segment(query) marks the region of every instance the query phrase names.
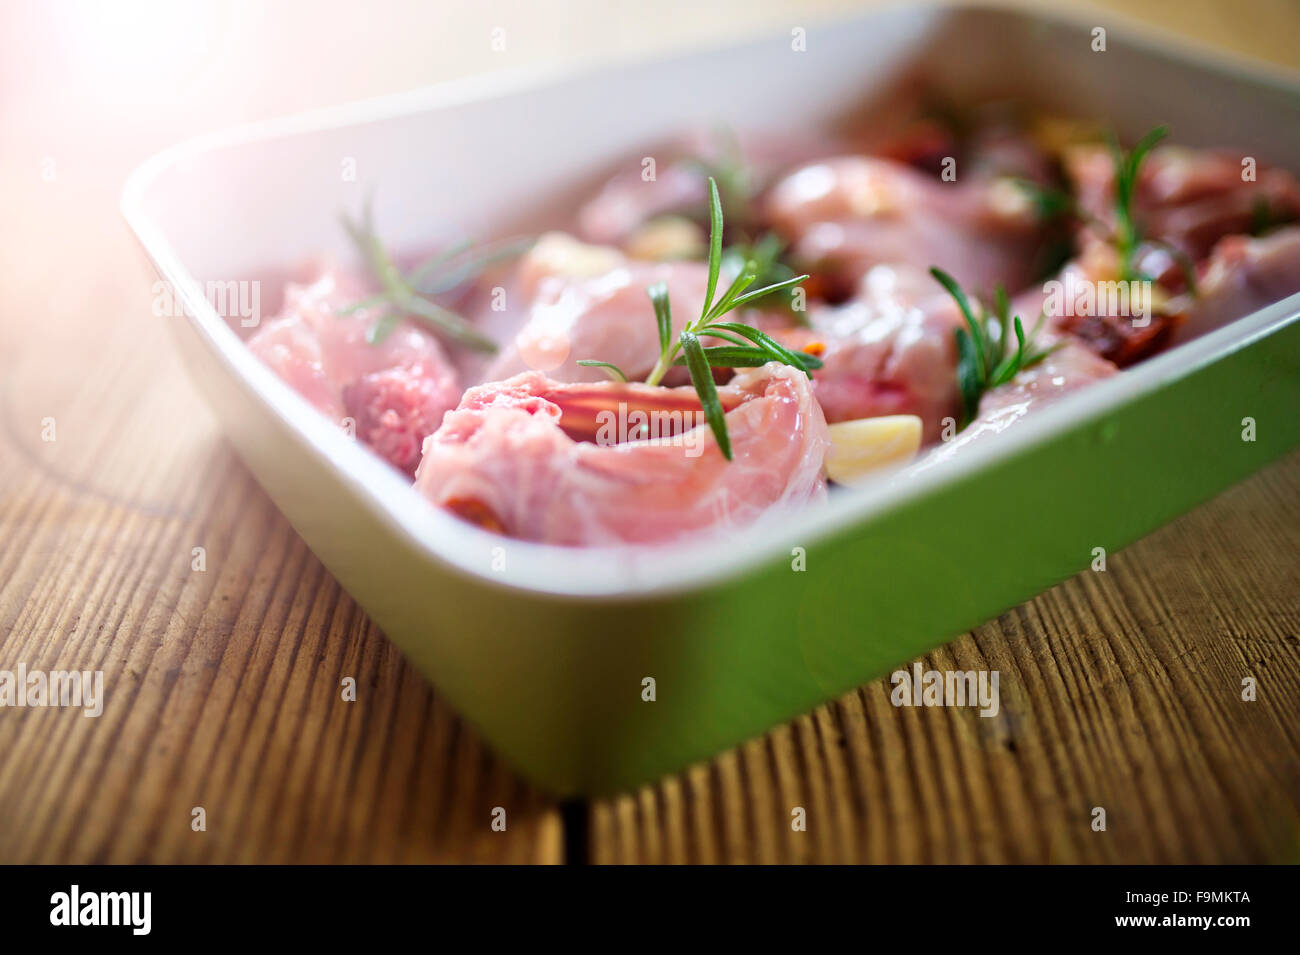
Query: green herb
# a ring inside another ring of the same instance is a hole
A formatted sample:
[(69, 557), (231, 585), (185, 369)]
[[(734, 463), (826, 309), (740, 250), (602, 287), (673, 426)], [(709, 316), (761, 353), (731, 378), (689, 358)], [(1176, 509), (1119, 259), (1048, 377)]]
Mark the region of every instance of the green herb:
[(1024, 177), (1010, 177), (1010, 182), (1027, 194), (1034, 207), (1035, 215), (1039, 221), (1049, 222), (1065, 216), (1078, 216), (1080, 212), (1072, 194), (1065, 190), (1043, 184)]
[[(963, 401), (962, 429), (976, 416), (982, 395), (987, 391), (1008, 382), (1019, 372), (1041, 361), (1060, 345), (1054, 345), (1046, 349), (1035, 349), (1032, 344), (1042, 324), (1042, 315), (1027, 337), (1019, 316), (1011, 318), (1009, 302), (1004, 287), (998, 286), (995, 292), (995, 307), (991, 313), (982, 307), (977, 318), (965, 293), (951, 276), (933, 266), (930, 273), (946, 289), (956, 302), (968, 326), (955, 331), (958, 353), (957, 378)], [(1016, 339), (1016, 350), (1008, 354), (1009, 334), (1012, 330)]]
[(1116, 230), (1114, 241), (1120, 256), (1120, 279), (1126, 281), (1136, 280), (1151, 281), (1136, 270), (1133, 260), (1142, 239), (1139, 225), (1136, 220), (1133, 207), (1139, 171), (1143, 161), (1149, 153), (1168, 133), (1168, 126), (1158, 126), (1146, 134), (1131, 151), (1126, 153), (1119, 146), (1117, 140), (1111, 139), (1110, 147), (1114, 165)]
[[(777, 359), (770, 352), (761, 348), (738, 346), (703, 347), (703, 352), (712, 367), (734, 368), (747, 367), (759, 367)], [(782, 362), (807, 372), (822, 367), (822, 362), (814, 356), (803, 352), (792, 352), (794, 360)], [(682, 366), (687, 362), (680, 356), (673, 361), (674, 366)]]
[[(779, 285), (795, 276), (795, 272), (780, 260), (786, 245), (775, 233), (766, 233), (755, 242), (732, 245), (723, 251), (723, 269), (729, 272), (741, 273), (747, 262), (754, 262), (757, 272), (755, 283), (761, 286)], [(803, 309), (795, 307), (794, 288), (786, 287), (774, 294), (779, 305), (796, 325), (807, 327), (808, 321)]]
[(1252, 204), (1251, 215), (1251, 223), (1249, 231), (1252, 236), (1261, 236), (1279, 226), (1291, 223), (1295, 220), (1296, 216), (1283, 208), (1273, 208), (1266, 196), (1257, 196)]
[(753, 203), (757, 185), (755, 176), (746, 161), (735, 133), (727, 127), (721, 126), (714, 130), (714, 141), (717, 148), (715, 158), (694, 157), (686, 162), (697, 168), (706, 178), (716, 182), (722, 207), (726, 210), (733, 229), (745, 234), (756, 219)]
[[(1151, 151), (1168, 133), (1167, 126), (1159, 126), (1147, 133), (1131, 152), (1124, 153), (1112, 135), (1109, 145), (1114, 165), (1116, 229), (1111, 230), (1103, 222), (1082, 209), (1068, 192), (1039, 184), (1027, 179), (1014, 179), (1015, 184), (1028, 193), (1040, 221), (1050, 221), (1066, 216), (1078, 219), (1108, 235), (1120, 256), (1120, 278), (1125, 281), (1154, 281), (1151, 277), (1137, 271), (1133, 261), (1139, 247), (1144, 244), (1162, 248), (1169, 252), (1183, 272), (1188, 291), (1194, 296), (1198, 293), (1194, 263), (1186, 253), (1167, 242), (1142, 236), (1133, 208), (1139, 171), (1144, 160)], [(1259, 225), (1260, 208), (1254, 208), (1254, 222)]]
[[(755, 367), (775, 360), (809, 374), (822, 363), (812, 355), (791, 351), (761, 331), (742, 323), (721, 321), (728, 313), (779, 291), (794, 287), (809, 277), (795, 276), (752, 290), (762, 272), (770, 269), (774, 256), (769, 262), (750, 257), (743, 262), (735, 279), (718, 295), (722, 261), (723, 212), (717, 182), (710, 176), (709, 183), (711, 225), (706, 293), (700, 317), (689, 322), (674, 342), (668, 286), (662, 281), (647, 289), (656, 320), (660, 354), (645, 383), (658, 385), (671, 366), (685, 365), (699, 397), (704, 414), (724, 456), (731, 461), (732, 454), (723, 411), (712, 375), (712, 368)], [(614, 370), (626, 380), (626, 376), (612, 364), (584, 358), (579, 364)], [(700, 337), (712, 337), (731, 343), (727, 346), (703, 347)]]
[(359, 224), (345, 216), (341, 217), (343, 226), (355, 244), (381, 288), (380, 292), (340, 309), (340, 316), (383, 305), (389, 306), (367, 330), (366, 339), (371, 345), (381, 343), (408, 316), (423, 322), (451, 342), (483, 352), (495, 352), (497, 345), (462, 316), (426, 297), (448, 291), (477, 276), (491, 264), (524, 251), (532, 241), (515, 239), (485, 245), (477, 249), (469, 242), (458, 243), (434, 255), (403, 275), (374, 233), (368, 205)]
[(1168, 133), (1168, 127), (1161, 125), (1148, 132), (1128, 154), (1124, 153), (1112, 137), (1110, 145), (1115, 171), (1116, 230), (1114, 241), (1121, 258), (1120, 273), (1122, 280), (1154, 281), (1151, 277), (1140, 272), (1134, 267), (1133, 259), (1139, 245), (1145, 243), (1168, 251), (1182, 271), (1189, 294), (1198, 295), (1195, 264), (1189, 255), (1169, 242), (1157, 239), (1147, 239), (1142, 236), (1133, 208), (1139, 170), (1143, 161), (1151, 151)]
[(407, 273), (407, 284), (423, 295), (442, 294), (478, 277), (487, 268), (499, 262), (520, 256), (533, 245), (535, 239), (514, 237), (492, 242), (477, 244), (465, 239), (431, 256)]
[(1079, 208), (1072, 194), (1065, 190), (1020, 177), (1009, 177), (1008, 181), (1025, 193), (1032, 204), (1037, 221), (1044, 226), (1043, 238), (1032, 258), (1032, 272), (1037, 282), (1058, 274), (1073, 257), (1075, 245), (1069, 226), (1072, 219), (1087, 220), (1091, 218)]
[(629, 380), (626, 374), (616, 365), (612, 363), (603, 361), (587, 359), (577, 360), (576, 364), (587, 367), (599, 367), (605, 369), (611, 380), (627, 383)]
[(1260, 236), (1271, 226), (1272, 220), (1269, 201), (1265, 196), (1257, 196), (1252, 205), (1250, 235), (1255, 236)]
[[(715, 323), (702, 328), (708, 335), (731, 342), (731, 346), (716, 346), (702, 349), (713, 367), (733, 368), (738, 367), (758, 367), (770, 361), (776, 361), (803, 370), (807, 374), (823, 366), (821, 360), (811, 354), (789, 350), (762, 331), (741, 323)], [(679, 357), (673, 360), (673, 365), (683, 365), (683, 360)], [(745, 338), (753, 345), (744, 344)]]
[(725, 413), (718, 396), (710, 365), (697, 336), (689, 331), (683, 331), (678, 338), (691, 379), (699, 397), (706, 419), (725, 458), (729, 461), (733, 458), (725, 419)]

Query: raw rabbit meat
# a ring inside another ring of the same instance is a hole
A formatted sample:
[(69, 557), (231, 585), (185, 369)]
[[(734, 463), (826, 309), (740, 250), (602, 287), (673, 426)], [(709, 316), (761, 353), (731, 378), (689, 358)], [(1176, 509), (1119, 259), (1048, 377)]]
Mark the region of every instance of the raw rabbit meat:
[(739, 374), (717, 392), (725, 408), (733, 459), (727, 462), (705, 423), (690, 428), (655, 432), (656, 437), (604, 443), (595, 424), (602, 410), (632, 422), (631, 410), (646, 409), (690, 415), (684, 423), (693, 425), (700, 407), (693, 388), (674, 389), (613, 383), (565, 384), (534, 372), (468, 390), (460, 405), (427, 440), (415, 488), (434, 503), (481, 525), (524, 540), (570, 545), (658, 544), (752, 522), (772, 508), (802, 506), (826, 493), (822, 463), (828, 443), (826, 424), (804, 372), (771, 363)]
[(412, 474), (419, 462), (422, 442), (441, 423), (443, 414), (457, 404), (461, 393), (458, 377), (437, 339), (408, 321), (401, 323), (384, 341), (372, 345), (366, 341), (366, 332), (383, 308), (340, 314), (338, 310), (370, 294), (364, 284), (329, 269), (309, 285), (289, 285), (281, 314), (259, 329), (248, 341), (249, 349), (321, 412), (337, 422), (349, 417), (355, 421), (356, 437), (401, 471)]

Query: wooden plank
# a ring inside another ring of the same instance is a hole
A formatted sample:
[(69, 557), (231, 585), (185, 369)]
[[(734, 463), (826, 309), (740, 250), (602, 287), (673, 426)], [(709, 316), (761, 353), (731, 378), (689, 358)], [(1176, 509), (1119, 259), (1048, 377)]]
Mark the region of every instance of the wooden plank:
[[(154, 517), (117, 502), (86, 503), (46, 479), (5, 498), (0, 520), (5, 568), (0, 597), (7, 623), (0, 659), (41, 669), (102, 668), (107, 705), (96, 720), (69, 709), (5, 709), (0, 718), (0, 859), (7, 861), (116, 862), (559, 861), (562, 839), (557, 811), (501, 765), (390, 646), (312, 556), (222, 444), (214, 446), (193, 493), (197, 507), (188, 517)], [(190, 542), (200, 538), (210, 547), (206, 572), (190, 570)], [(508, 811), (505, 833), (491, 830), (491, 811), (500, 805)], [(341, 677), (357, 678), (357, 702), (342, 700)], [(207, 831), (191, 831), (191, 810), (205, 808)]]
[[(925, 669), (999, 670), (1001, 712), (983, 719), (968, 708), (892, 706), (888, 681), (880, 680), (726, 755), (641, 792), (594, 804), (591, 814), (591, 854), (595, 862), (1035, 862), (1211, 863), (1300, 861), (1300, 550), (1300, 454), (1295, 454), (1109, 560), (1105, 573), (1086, 572), (921, 659)], [(654, 835), (665, 831), (694, 833), (690, 850)], [(1257, 679), (1257, 700), (1242, 701), (1242, 679)], [(792, 830), (792, 808), (807, 810), (807, 831)], [(1106, 809), (1106, 831), (1091, 828), (1093, 807)]]

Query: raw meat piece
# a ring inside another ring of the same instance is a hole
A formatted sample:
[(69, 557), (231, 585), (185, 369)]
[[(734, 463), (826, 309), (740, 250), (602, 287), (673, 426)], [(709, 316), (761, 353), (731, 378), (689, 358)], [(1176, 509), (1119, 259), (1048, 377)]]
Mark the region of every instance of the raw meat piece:
[(837, 283), (853, 285), (875, 265), (905, 265), (923, 269), (939, 264), (967, 289), (988, 291), (998, 284), (1018, 289), (1033, 278), (1032, 271), (1042, 227), (1025, 191), (1004, 179), (945, 182), (891, 160), (861, 156), (846, 156), (807, 164), (776, 184), (767, 198), (764, 211), (776, 230), (791, 243), (794, 257), (816, 272), (829, 272)]
[(1214, 329), (1300, 291), (1300, 227), (1286, 227), (1259, 238), (1241, 235), (1228, 236), (1218, 243), (1204, 266), (1199, 283), (1199, 294), (1188, 306), (1186, 320), (1174, 340), (1187, 339)]
[(707, 285), (707, 265), (693, 261), (654, 264), (628, 261), (597, 276), (546, 275), (535, 280), (535, 292), (523, 325), (491, 363), (484, 376), (495, 382), (529, 370), (544, 371), (557, 380), (574, 382), (603, 380), (607, 375), (599, 368), (578, 366), (578, 359), (594, 359), (615, 363), (631, 378), (642, 378), (652, 369), (659, 352), (657, 325), (647, 289), (660, 280), (668, 283), (675, 333), (700, 314)]
[(288, 286), (283, 311), (249, 338), (248, 348), (314, 406), (336, 422), (350, 416), (356, 421), (356, 437), (399, 469), (411, 475), (419, 461), (422, 440), (440, 425), (444, 413), (455, 406), (461, 392), (457, 375), (435, 337), (408, 321), (398, 326), (383, 342), (371, 346), (364, 337), (381, 309), (368, 309), (340, 316), (337, 310), (370, 294), (361, 282), (328, 269), (312, 284)]
[[(1022, 371), (1008, 383), (986, 393), (981, 401), (978, 416), (956, 436), (933, 449), (912, 470), (927, 468), (947, 460), (972, 443), (1003, 432), (1032, 413), (1079, 389), (1117, 373), (1117, 366), (1097, 355), (1085, 345), (1066, 337), (1063, 345), (1042, 361)], [(1051, 342), (1051, 336), (1044, 335), (1040, 343), (1045, 346)]]
[[(1273, 223), (1300, 218), (1300, 184), (1286, 171), (1257, 164), (1254, 181), (1243, 181), (1243, 155), (1237, 151), (1197, 149), (1171, 145), (1156, 147), (1141, 165), (1134, 197), (1134, 212), (1145, 237), (1167, 242), (1199, 262), (1225, 235), (1250, 233), (1263, 222)], [(1104, 241), (1102, 233), (1115, 228), (1114, 169), (1112, 156), (1106, 146), (1088, 145), (1067, 150), (1065, 167), (1076, 188), (1076, 203), (1090, 217), (1100, 221), (1105, 228), (1085, 227), (1085, 241)], [(1147, 274), (1154, 274), (1140, 262)]]
[[(736, 197), (725, 194), (729, 188), (741, 186), (750, 194), (740, 199), (753, 199), (774, 175), (797, 164), (834, 151), (836, 144), (826, 136), (804, 133), (794, 137), (785, 132), (765, 134), (743, 133), (734, 138), (713, 128), (695, 132), (647, 151), (645, 155), (656, 159), (655, 179), (645, 180), (644, 156), (625, 160), (625, 168), (607, 181), (597, 194), (581, 207), (578, 217), (578, 231), (586, 241), (615, 246), (624, 243), (638, 228), (657, 216), (672, 214), (693, 216), (707, 227), (708, 174), (730, 170), (732, 182), (718, 181), (725, 202)], [(754, 224), (743, 221), (741, 214), (747, 211), (733, 203), (726, 213), (730, 228), (748, 228)]]
[(592, 434), (598, 408), (610, 412), (606, 426), (619, 419), (619, 402), (625, 402), (624, 423), (638, 423), (625, 409), (650, 408), (693, 415), (700, 407), (693, 388), (674, 389), (613, 383), (563, 384), (536, 372), (469, 389), (457, 410), (448, 413), (441, 428), (426, 440), (415, 487), (431, 501), (485, 527), (526, 540), (569, 545), (660, 544), (724, 527), (748, 524), (772, 508), (801, 505), (826, 493), (822, 465), (828, 443), (826, 424), (803, 372), (772, 363), (742, 372), (718, 390), (724, 406), (734, 460), (725, 460), (706, 424), (652, 434), (651, 438), (608, 443), (617, 433), (595, 442), (573, 438)]
[(1016, 296), (1012, 303), (1012, 313), (1020, 316), (1027, 332), (1042, 316), (1050, 329), (1070, 335), (1102, 357), (1120, 367), (1126, 367), (1151, 355), (1168, 345), (1183, 319), (1181, 300), (1170, 302), (1171, 297), (1163, 283), (1119, 283), (1119, 256), (1109, 243), (1088, 244), (1081, 256), (1069, 262), (1051, 279)]
[(954, 302), (928, 272), (914, 267), (875, 266), (863, 278), (858, 296), (845, 305), (815, 309), (809, 315), (810, 328), (789, 328), (776, 334), (790, 348), (816, 350), (824, 365), (814, 373), (814, 392), (829, 422), (899, 414), (915, 414), (923, 420), (923, 441), (931, 442), (939, 438), (943, 418), (960, 414), (960, 396), (955, 373), (957, 359), (954, 330), (964, 323)]

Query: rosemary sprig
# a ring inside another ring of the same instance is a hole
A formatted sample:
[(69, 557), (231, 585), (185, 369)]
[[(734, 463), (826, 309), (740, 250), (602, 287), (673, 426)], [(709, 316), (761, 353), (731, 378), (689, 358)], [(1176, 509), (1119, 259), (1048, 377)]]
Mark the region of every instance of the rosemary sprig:
[[(810, 276), (799, 274), (752, 290), (760, 275), (770, 270), (776, 256), (764, 261), (751, 256), (743, 262), (735, 279), (719, 295), (719, 281), (723, 261), (722, 238), (724, 224), (721, 201), (716, 179), (709, 177), (710, 240), (706, 292), (700, 317), (687, 323), (683, 331), (673, 340), (671, 305), (667, 285), (661, 281), (647, 289), (657, 324), (660, 354), (645, 383), (657, 386), (671, 367), (685, 365), (698, 394), (704, 414), (724, 456), (731, 461), (732, 453), (723, 410), (713, 378), (712, 368), (756, 367), (773, 360), (789, 365), (809, 374), (822, 364), (815, 356), (791, 351), (760, 330), (742, 323), (723, 321), (727, 314), (781, 290), (792, 288)], [(584, 358), (578, 364), (603, 368), (625, 381), (628, 377), (613, 364)], [(701, 337), (715, 338), (730, 343), (725, 346), (703, 347)]]
[(1168, 127), (1161, 125), (1149, 131), (1130, 152), (1124, 152), (1113, 135), (1109, 143), (1114, 168), (1116, 228), (1111, 229), (1101, 220), (1085, 211), (1070, 193), (1022, 179), (1012, 180), (1029, 195), (1041, 221), (1050, 221), (1060, 217), (1072, 217), (1097, 230), (1114, 246), (1120, 258), (1119, 273), (1122, 281), (1153, 281), (1152, 277), (1141, 272), (1134, 266), (1134, 259), (1139, 248), (1144, 245), (1160, 248), (1169, 253), (1182, 272), (1188, 292), (1195, 297), (1198, 293), (1195, 264), (1189, 255), (1167, 241), (1146, 237), (1142, 233), (1133, 208), (1139, 171), (1144, 160), (1154, 147), (1168, 135)]
[(1142, 240), (1140, 227), (1135, 217), (1133, 206), (1139, 170), (1143, 161), (1150, 152), (1169, 132), (1168, 127), (1163, 125), (1150, 130), (1130, 152), (1123, 151), (1113, 136), (1109, 144), (1114, 165), (1116, 229), (1113, 241), (1120, 256), (1120, 279), (1126, 281), (1135, 280), (1150, 281), (1149, 277), (1140, 274), (1134, 267), (1133, 258)]
[(513, 237), (477, 245), (471, 240), (463, 240), (433, 255), (413, 268), (407, 275), (407, 283), (418, 292), (424, 295), (442, 294), (478, 277), (485, 270), (496, 263), (517, 257), (526, 252), (534, 243), (533, 237)]
[[(995, 291), (994, 311), (990, 312), (981, 306), (978, 319), (965, 293), (952, 277), (936, 267), (931, 267), (930, 273), (946, 289), (956, 302), (968, 327), (955, 329), (958, 352), (957, 378), (963, 401), (962, 429), (977, 415), (981, 397), (986, 391), (1008, 382), (1019, 372), (1041, 361), (1058, 348), (1060, 343), (1044, 349), (1034, 349), (1033, 342), (1044, 320), (1041, 315), (1027, 337), (1019, 316), (1011, 318), (1009, 302), (1004, 287), (998, 286)], [(1013, 330), (1016, 340), (1016, 350), (1009, 353), (1009, 334)]]
[(1016, 178), (1011, 181), (1024, 191), (1028, 193), (1035, 206), (1035, 212), (1039, 221), (1048, 222), (1069, 215), (1078, 215), (1078, 210), (1073, 196), (1066, 190), (1040, 184), (1032, 180), (1023, 178)]
[(403, 276), (372, 228), (371, 210), (367, 205), (360, 223), (341, 215), (342, 225), (357, 247), (382, 291), (338, 310), (341, 316), (381, 305), (388, 306), (367, 330), (366, 339), (371, 345), (382, 343), (407, 316), (420, 320), (449, 341), (476, 350), (491, 353), (497, 350), (496, 344), (460, 315), (426, 297), (446, 292), (475, 277), (492, 263), (520, 254), (532, 241), (515, 239), (485, 245), (478, 250), (469, 242), (458, 243), (430, 257)]
[(715, 158), (693, 157), (686, 161), (704, 176), (717, 182), (720, 198), (732, 221), (732, 228), (745, 235), (756, 219), (753, 202), (757, 189), (756, 177), (745, 158), (738, 139), (732, 130), (723, 125), (714, 129)]
[[(764, 286), (781, 284), (797, 274), (780, 260), (786, 245), (777, 234), (771, 232), (763, 234), (756, 242), (729, 246), (723, 253), (723, 270), (740, 274), (747, 262), (754, 262), (757, 272), (756, 283)], [(781, 308), (796, 325), (807, 328), (808, 322), (805, 312), (794, 307), (793, 288), (786, 288), (777, 293), (776, 300)]]
[(1195, 264), (1189, 255), (1167, 241), (1143, 237), (1133, 209), (1138, 176), (1141, 164), (1154, 147), (1169, 134), (1168, 126), (1161, 125), (1148, 132), (1129, 153), (1122, 152), (1115, 139), (1111, 138), (1110, 147), (1115, 169), (1116, 207), (1117, 228), (1113, 240), (1121, 258), (1120, 271), (1121, 281), (1154, 281), (1151, 277), (1137, 270), (1132, 262), (1139, 247), (1144, 244), (1164, 249), (1176, 262), (1183, 274), (1188, 291), (1195, 297), (1198, 293)]

